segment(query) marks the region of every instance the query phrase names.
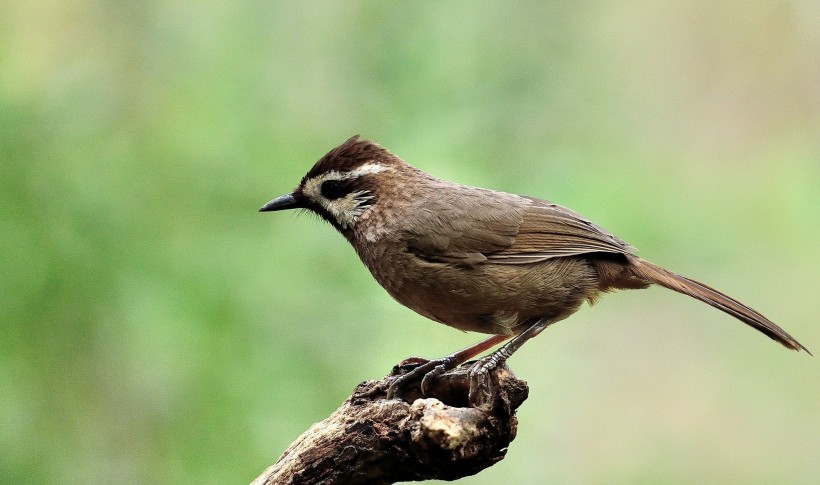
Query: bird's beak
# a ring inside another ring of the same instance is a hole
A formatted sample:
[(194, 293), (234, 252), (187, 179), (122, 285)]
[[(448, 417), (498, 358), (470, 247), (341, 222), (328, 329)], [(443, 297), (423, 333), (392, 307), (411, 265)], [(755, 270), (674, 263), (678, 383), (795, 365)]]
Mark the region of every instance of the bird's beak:
[(303, 207), (299, 200), (292, 194), (287, 194), (276, 198), (265, 204), (258, 210), (261, 212), (276, 211)]

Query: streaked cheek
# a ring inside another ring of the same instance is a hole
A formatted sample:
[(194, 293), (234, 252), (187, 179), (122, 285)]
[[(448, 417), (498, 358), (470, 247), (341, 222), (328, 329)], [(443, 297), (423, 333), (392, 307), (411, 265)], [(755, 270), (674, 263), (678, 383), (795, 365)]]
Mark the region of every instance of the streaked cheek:
[(346, 197), (344, 198), (326, 202), (326, 208), (335, 218), (342, 227), (347, 228), (351, 227), (357, 216), (357, 201), (355, 201), (353, 197)]

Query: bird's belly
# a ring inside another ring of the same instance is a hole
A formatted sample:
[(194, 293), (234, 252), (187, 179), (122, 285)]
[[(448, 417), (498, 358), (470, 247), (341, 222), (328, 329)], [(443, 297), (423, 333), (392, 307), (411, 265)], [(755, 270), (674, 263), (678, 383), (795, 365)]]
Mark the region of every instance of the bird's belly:
[(465, 267), (442, 263), (434, 263), (417, 260), (403, 268), (400, 275), (394, 272), (390, 281), (384, 281), (374, 272), (376, 278), (396, 300), (424, 316), (462, 330), (496, 334), (516, 334), (526, 328), (525, 324), (540, 319), (556, 321), (564, 318), (577, 310), (584, 300), (591, 299), (598, 293), (594, 268), (584, 258), (560, 258), (524, 265), (505, 265), (486, 263)]

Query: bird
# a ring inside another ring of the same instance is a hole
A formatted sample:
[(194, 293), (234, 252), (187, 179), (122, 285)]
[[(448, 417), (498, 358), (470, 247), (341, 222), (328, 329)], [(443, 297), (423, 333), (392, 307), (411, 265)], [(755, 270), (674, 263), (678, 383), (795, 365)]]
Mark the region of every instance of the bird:
[(526, 342), (549, 326), (575, 313), (585, 301), (592, 305), (603, 293), (659, 285), (698, 300), (727, 313), (792, 350), (811, 352), (783, 329), (751, 307), (703, 283), (675, 273), (637, 256), (635, 248), (605, 229), (566, 207), (538, 198), (465, 185), (440, 179), (414, 167), (377, 143), (355, 135), (326, 154), (313, 165), (294, 190), (261, 206), (260, 212), (302, 209), (319, 215), (347, 239), (374, 278), (395, 300), (425, 317), (457, 329), (489, 334), (488, 338), (466, 348), (416, 367), (392, 384), (388, 396), (394, 395), (411, 381), (421, 379), (424, 392), (435, 377), (503, 343), (499, 348), (475, 362), (470, 370), (472, 401), (473, 383), (505, 361)]

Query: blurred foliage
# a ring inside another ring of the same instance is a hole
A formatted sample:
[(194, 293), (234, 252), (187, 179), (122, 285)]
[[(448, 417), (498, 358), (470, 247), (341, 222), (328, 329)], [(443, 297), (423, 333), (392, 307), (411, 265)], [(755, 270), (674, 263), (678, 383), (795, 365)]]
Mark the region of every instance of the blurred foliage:
[[(820, 281), (820, 11), (813, 1), (644, 2), (142, 2), (35, 0), (3, 3), (0, 19), (0, 403), (0, 483), (239, 483), (251, 481), (312, 423), (325, 417), (363, 379), (378, 378), (407, 355), (439, 356), (480, 339), (436, 325), (397, 305), (375, 284), (342, 238), (313, 218), (255, 212), (262, 203), (291, 189), (316, 159), (355, 132), (379, 141), (410, 162), (443, 178), (546, 198), (573, 207), (641, 248), (643, 256), (723, 289), (767, 313), (811, 349), (820, 350), (818, 289)], [(531, 384), (531, 398), (522, 408), (520, 432), (506, 460), (464, 483), (641, 482), (819, 483), (820, 383), (816, 359), (790, 353), (712, 309), (660, 289), (609, 296), (523, 348), (510, 364)]]

